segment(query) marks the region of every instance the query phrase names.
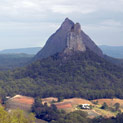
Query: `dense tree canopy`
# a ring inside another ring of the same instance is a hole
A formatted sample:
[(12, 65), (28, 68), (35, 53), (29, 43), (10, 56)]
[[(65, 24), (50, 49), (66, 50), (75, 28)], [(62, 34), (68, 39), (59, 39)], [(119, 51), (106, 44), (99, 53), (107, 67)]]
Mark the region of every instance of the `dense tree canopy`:
[(80, 97), (88, 99), (103, 98), (111, 98), (115, 97), (119, 98), (123, 98), (123, 69), (116, 66), (106, 61), (102, 58), (100, 57), (88, 50), (89, 51), (83, 52), (75, 52), (71, 54), (67, 55), (68, 54), (57, 54), (48, 58), (34, 62), (27, 66), (13, 71), (4, 72), (0, 72), (0, 96), (3, 97), (3, 95), (7, 95), (12, 96), (16, 94), (20, 94), (29, 96), (38, 97), (36, 96), (44, 97), (48, 97), (52, 96), (62, 98)]
[(21, 53), (19, 54), (0, 54), (0, 70), (3, 71), (3, 70), (6, 71), (4, 70), (14, 69), (18, 67), (21, 67), (28, 63), (30, 60), (31, 62), (31, 60), (33, 57), (33, 55), (30, 55)]

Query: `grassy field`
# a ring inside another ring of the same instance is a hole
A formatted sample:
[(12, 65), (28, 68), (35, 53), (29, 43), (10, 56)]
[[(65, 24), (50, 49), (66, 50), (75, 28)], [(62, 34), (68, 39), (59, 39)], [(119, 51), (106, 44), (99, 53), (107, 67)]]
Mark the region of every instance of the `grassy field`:
[(123, 107), (123, 99), (120, 99), (115, 98), (111, 99), (101, 99), (91, 100), (94, 102), (98, 101), (99, 102), (97, 103), (102, 105), (105, 101), (108, 106), (112, 106), (116, 103), (119, 103), (122, 109)]
[[(114, 104), (118, 103), (120, 104), (119, 111), (120, 109), (122, 113), (123, 111), (123, 100), (121, 99), (115, 99), (117, 98), (111, 99), (103, 99), (91, 100), (91, 101), (79, 98), (72, 98), (70, 99), (65, 99), (61, 102), (55, 103), (57, 104), (56, 107), (59, 103), (60, 105), (60, 109), (62, 109), (66, 111), (67, 112), (69, 112), (77, 110), (81, 110), (87, 112), (89, 117), (92, 118), (96, 117), (101, 115), (101, 116), (105, 117), (109, 117), (116, 116), (118, 113), (118, 111), (113, 111), (110, 109), (114, 109)], [(82, 104), (90, 104), (92, 107), (92, 109), (88, 110), (79, 109), (77, 106)], [(101, 108), (104, 103), (105, 102), (109, 108), (107, 109), (101, 109)], [(64, 104), (67, 104), (65, 103), (73, 105), (70, 108), (70, 105), (68, 105), (68, 108), (67, 105)], [(96, 102), (97, 102), (97, 104), (93, 103)], [(58, 106), (57, 108), (59, 108)]]
[(112, 112), (108, 110), (104, 110), (99, 107), (101, 106), (94, 106), (93, 110), (100, 115), (104, 117), (109, 117), (116, 116), (117, 112)]
[[(92, 118), (99, 116), (108, 117), (116, 116), (118, 112), (119, 111), (113, 111), (111, 110), (115, 108), (114, 105), (114, 104), (119, 103), (120, 105), (119, 109), (120, 109), (122, 113), (123, 111), (123, 100), (121, 99), (115, 99), (117, 98), (111, 99), (102, 99), (92, 100), (88, 100), (80, 98), (75, 98), (65, 99), (60, 102), (58, 102), (58, 99), (54, 97), (48, 97), (50, 98), (45, 98), (41, 99), (43, 104), (46, 103), (50, 106), (51, 104), (55, 104), (57, 108), (61, 110), (61, 109), (66, 111), (67, 112), (72, 112), (76, 110), (81, 110), (87, 112), (89, 117)], [(16, 96), (8, 100), (8, 108), (19, 108), (23, 110), (29, 111), (30, 110), (33, 103), (34, 103), (34, 99), (33, 98), (19, 95), (16, 95)], [(93, 109), (86, 110), (80, 109), (78, 106), (82, 104), (90, 104), (92, 108)], [(109, 108), (105, 109), (103, 109), (101, 108), (104, 103), (105, 102)]]

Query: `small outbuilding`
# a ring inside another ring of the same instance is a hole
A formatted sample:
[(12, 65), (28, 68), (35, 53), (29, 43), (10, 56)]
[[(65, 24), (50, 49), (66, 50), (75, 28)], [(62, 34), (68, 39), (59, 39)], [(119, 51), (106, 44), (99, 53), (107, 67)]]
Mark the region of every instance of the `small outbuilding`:
[(90, 109), (90, 104), (83, 104), (79, 105), (80, 108), (83, 109)]

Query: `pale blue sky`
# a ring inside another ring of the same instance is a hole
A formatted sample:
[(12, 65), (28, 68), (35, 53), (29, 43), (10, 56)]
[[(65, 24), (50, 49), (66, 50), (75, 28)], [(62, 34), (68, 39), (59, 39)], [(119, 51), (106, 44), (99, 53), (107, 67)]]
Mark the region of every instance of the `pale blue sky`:
[(44, 45), (51, 34), (55, 32), (58, 27), (59, 27), (66, 17), (68, 17), (74, 21), (74, 22), (78, 22), (81, 23), (82, 30), (86, 32), (94, 41), (97, 44), (119, 46), (123, 45), (123, 0), (0, 0), (0, 49), (22, 48), (29, 47), (35, 47), (35, 46), (39, 47)]

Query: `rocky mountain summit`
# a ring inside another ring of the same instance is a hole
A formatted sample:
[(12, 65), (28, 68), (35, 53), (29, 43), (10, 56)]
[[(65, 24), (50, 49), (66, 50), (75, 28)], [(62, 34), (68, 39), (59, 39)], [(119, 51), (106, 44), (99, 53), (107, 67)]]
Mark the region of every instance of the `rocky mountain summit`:
[(40, 59), (45, 58), (49, 56), (53, 55), (57, 53), (66, 52), (64, 53), (71, 51), (80, 51), (84, 52), (88, 49), (89, 49), (93, 52), (100, 56), (103, 56), (103, 54), (102, 52), (90, 38), (89, 36), (84, 33), (81, 29), (81, 25), (79, 23), (75, 23), (69, 19), (67, 17), (64, 22), (63, 22), (61, 26), (48, 40), (45, 45), (42, 49), (42, 50), (38, 52), (38, 53), (35, 57), (34, 59)]

